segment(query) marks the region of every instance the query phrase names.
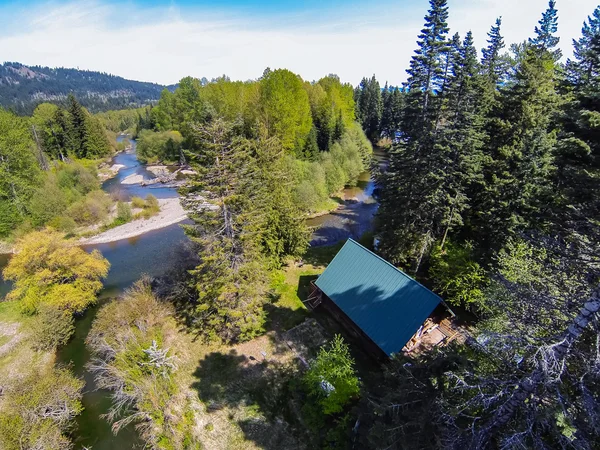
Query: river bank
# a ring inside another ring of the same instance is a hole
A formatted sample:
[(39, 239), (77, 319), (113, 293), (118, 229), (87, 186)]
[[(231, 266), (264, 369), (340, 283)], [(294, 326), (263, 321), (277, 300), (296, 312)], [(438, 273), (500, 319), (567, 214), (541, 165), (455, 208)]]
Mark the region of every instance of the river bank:
[(138, 219), (116, 227), (91, 237), (79, 239), (82, 245), (86, 245), (108, 243), (139, 236), (148, 232), (164, 228), (171, 225), (181, 222), (187, 218), (187, 214), (180, 202), (178, 198), (172, 198), (158, 200), (160, 207), (160, 213), (147, 219)]

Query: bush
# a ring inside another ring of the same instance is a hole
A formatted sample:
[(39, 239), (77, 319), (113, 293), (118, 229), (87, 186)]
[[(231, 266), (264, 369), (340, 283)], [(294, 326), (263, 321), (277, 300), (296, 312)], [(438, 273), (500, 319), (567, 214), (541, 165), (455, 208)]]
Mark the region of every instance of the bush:
[(39, 350), (53, 350), (67, 343), (74, 332), (74, 322), (72, 314), (49, 305), (41, 305), (38, 311), (38, 315), (36, 319), (33, 335), (33, 347)]
[(142, 198), (136, 196), (131, 199), (131, 205), (133, 208), (140, 209), (144, 208), (146, 203), (145, 202)]
[(68, 205), (67, 199), (65, 193), (59, 187), (55, 174), (48, 174), (48, 176), (44, 181), (43, 185), (35, 191), (30, 201), (29, 210), (32, 220), (33, 226), (41, 226), (47, 224), (53, 218), (57, 216), (63, 215)]
[(3, 273), (5, 279), (14, 281), (13, 290), (7, 295), (6, 299), (19, 301), (22, 312), (26, 314), (36, 314), (42, 305), (49, 305), (71, 313), (80, 313), (96, 300), (96, 295), (102, 287), (101, 279), (106, 277), (111, 264), (96, 250), (88, 253), (72, 242), (65, 240), (59, 233), (52, 231), (30, 233), (18, 241), (15, 254), (10, 260)]
[(139, 160), (144, 163), (161, 161), (170, 162), (177, 162), (179, 159), (181, 146), (183, 139), (180, 133), (176, 131), (166, 131), (156, 132), (148, 130), (142, 130), (138, 136), (137, 147), (137, 155)]
[(146, 197), (145, 207), (149, 209), (159, 210), (160, 208), (159, 203), (157, 198), (150, 194)]
[(336, 335), (328, 348), (324, 346), (319, 350), (318, 356), (304, 376), (303, 381), (311, 397), (316, 398), (322, 409), (323, 414), (327, 415), (342, 412), (345, 405), (360, 393), (360, 384), (354, 368), (354, 360), (350, 354), (348, 346), (340, 335)]
[(51, 227), (59, 231), (67, 233), (72, 233), (77, 226), (76, 222), (70, 217), (64, 216), (56, 216), (47, 224)]
[(126, 223), (132, 220), (132, 213), (130, 205), (127, 203), (119, 201), (117, 204), (117, 219), (119, 222)]
[(438, 246), (432, 251), (430, 259), (430, 277), (433, 281), (435, 290), (444, 296), (448, 302), (466, 307), (484, 308), (485, 298), (483, 291), (487, 279), (485, 271), (474, 259), (472, 253), (472, 247), (469, 243), (459, 245), (449, 241), (443, 253)]
[(112, 202), (107, 194), (102, 191), (98, 190), (87, 194), (85, 198), (74, 203), (69, 209), (69, 215), (78, 223), (84, 225), (91, 225), (105, 220), (109, 213)]
[(73, 420), (83, 409), (81, 402), (84, 381), (74, 377), (67, 368), (53, 368), (48, 371), (32, 374), (19, 380), (3, 393), (2, 409), (0, 413), (0, 448), (7, 450), (34, 449), (66, 449), (73, 447), (67, 435), (73, 424)]

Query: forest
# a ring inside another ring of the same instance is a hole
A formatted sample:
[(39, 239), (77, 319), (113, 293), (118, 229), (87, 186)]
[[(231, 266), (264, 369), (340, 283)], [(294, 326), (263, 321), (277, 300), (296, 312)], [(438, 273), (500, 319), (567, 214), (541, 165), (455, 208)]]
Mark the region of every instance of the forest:
[[(382, 85), (373, 74), (354, 87), (332, 74), (310, 83), (288, 69), (266, 69), (256, 81), (182, 79), (174, 90), (163, 89), (157, 102), (137, 108), (90, 114), (73, 94), (58, 105), (41, 104), (26, 118), (0, 109), (0, 236), (17, 246), (2, 275), (14, 284), (0, 307), (0, 333), (11, 321), (28, 331), (0, 357), (0, 381), (13, 368), (33, 360), (25, 374), (0, 385), (0, 446), (8, 449), (73, 448), (77, 434), (76, 418), (84, 412), (84, 381), (67, 366), (53, 361), (58, 352), (74, 338), (76, 325), (97, 304), (84, 347), (92, 356), (86, 366), (98, 388), (108, 392), (110, 406), (102, 416), (116, 436), (135, 430), (143, 446), (154, 449), (246, 448), (401, 449), (595, 449), (600, 441), (600, 8), (590, 11), (568, 59), (561, 53), (556, 0), (550, 0), (527, 41), (506, 45), (500, 17), (492, 24), (480, 53), (471, 32), (451, 35), (447, 0), (431, 0), (403, 86)], [(373, 173), (378, 207), (371, 229), (360, 242), (441, 296), (469, 332), (466, 340), (414, 354), (396, 354), (384, 365), (367, 357), (349, 334), (319, 313), (304, 308), (309, 282), (322, 272), (341, 246), (311, 247), (307, 218), (339, 209), (342, 189), (356, 185), (367, 168)], [(124, 147), (114, 137), (124, 131), (136, 139), (139, 162), (188, 168), (189, 175), (178, 191), (189, 220), (181, 225), (189, 241), (177, 256), (177, 266), (161, 277), (143, 276), (116, 299), (98, 299), (111, 263), (97, 249), (85, 251), (70, 238), (77, 221), (93, 224), (111, 204), (96, 178), (99, 164)], [(390, 162), (384, 165), (374, 163), (373, 148), (383, 149)], [(300, 352), (296, 332), (304, 335)]]
[(37, 105), (44, 102), (58, 103), (65, 100), (70, 92), (76, 95), (83, 106), (93, 112), (144, 106), (153, 101), (157, 100), (165, 86), (152, 83), (129, 80), (105, 73), (67, 68), (53, 68), (38, 66), (28, 66), (15, 62), (6, 62), (0, 65), (0, 106), (14, 111), (20, 114), (31, 114)]

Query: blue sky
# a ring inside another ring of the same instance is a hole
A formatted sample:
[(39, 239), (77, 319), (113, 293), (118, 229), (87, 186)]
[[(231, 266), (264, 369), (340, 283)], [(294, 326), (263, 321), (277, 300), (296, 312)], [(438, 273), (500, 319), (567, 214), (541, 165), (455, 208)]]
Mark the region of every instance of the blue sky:
[[(265, 1), (138, 1), (99, 0), (71, 1), (53, 0), (47, 1), (29, 0), (17, 2), (0, 0), (0, 57), (7, 61), (18, 61), (26, 64), (71, 67), (104, 71), (134, 79), (170, 84), (187, 75), (210, 78), (226, 74), (233, 79), (247, 80), (259, 77), (265, 67), (290, 69), (309, 81), (336, 72), (342, 80), (357, 84), (363, 76), (375, 75), (383, 82), (398, 84), (406, 79), (405, 69), (415, 48), (416, 37), (422, 27), (428, 4), (427, 0)], [(451, 32), (465, 33), (472, 29), (478, 49), (485, 45), (486, 33), (496, 17), (503, 16), (503, 33), (507, 43), (522, 41), (533, 33), (533, 29), (547, 5), (547, 0), (449, 0)], [(596, 0), (558, 0), (560, 44), (568, 57), (571, 52), (571, 40), (579, 35), (582, 23), (597, 5)]]

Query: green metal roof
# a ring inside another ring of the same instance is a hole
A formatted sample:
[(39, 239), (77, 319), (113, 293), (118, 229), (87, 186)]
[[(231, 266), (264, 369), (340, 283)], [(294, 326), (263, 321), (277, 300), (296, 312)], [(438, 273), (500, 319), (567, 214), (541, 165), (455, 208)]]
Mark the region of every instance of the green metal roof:
[(399, 352), (441, 301), (441, 298), (397, 268), (351, 239), (349, 239), (317, 280), (315, 284), (388, 355)]

